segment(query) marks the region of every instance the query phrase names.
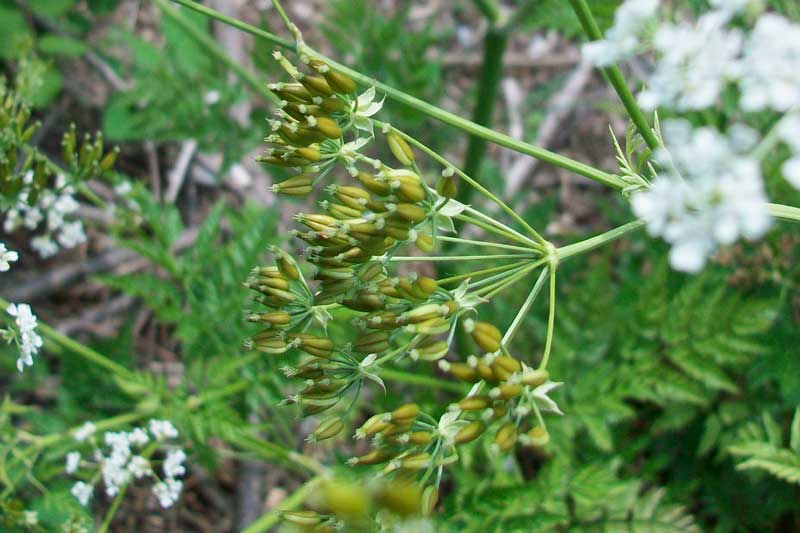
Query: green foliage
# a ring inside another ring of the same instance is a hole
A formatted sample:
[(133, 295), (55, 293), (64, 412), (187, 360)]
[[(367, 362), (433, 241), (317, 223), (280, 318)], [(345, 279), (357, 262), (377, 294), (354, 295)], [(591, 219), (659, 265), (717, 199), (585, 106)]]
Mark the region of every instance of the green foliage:
[[(114, 93), (104, 113), (102, 126), (109, 137), (119, 141), (134, 141), (143, 140), (166, 141), (192, 138), (198, 140), (202, 148), (211, 148), (224, 153), (227, 161), (237, 161), (261, 139), (261, 128), (252, 127), (246, 128), (231, 118), (229, 113), (231, 106), (245, 98), (246, 94), (240, 84), (229, 82), (226, 68), (211, 58), (192, 36), (166, 16), (160, 24), (166, 42), (160, 48), (126, 29), (117, 28), (112, 35), (112, 42), (132, 50), (132, 63), (125, 68), (126, 74), (135, 84), (137, 90)], [(182, 14), (200, 30), (205, 31), (207, 22), (204, 17), (188, 12)]]
[(148, 259), (158, 269), (154, 272), (143, 272), (120, 276), (100, 276), (103, 282), (116, 289), (142, 299), (155, 313), (161, 323), (176, 325), (175, 335), (181, 342), (186, 358), (199, 359), (236, 351), (246, 336), (247, 329), (243, 320), (230, 321), (230, 317), (239, 316), (247, 294), (240, 284), (266, 247), (274, 241), (275, 225), (274, 212), (265, 212), (251, 206), (237, 211), (218, 203), (198, 228), (192, 245), (178, 255), (175, 251), (179, 239), (187, 235), (177, 207), (159, 203), (146, 191), (139, 189), (135, 195), (143, 223), (138, 231), (120, 234), (120, 243)]
[(459, 493), (450, 501), (452, 516), (447, 520), (448, 531), (476, 532), (480, 531), (501, 532), (588, 530), (602, 532), (626, 531), (633, 532), (701, 532), (694, 519), (684, 508), (669, 501), (663, 489), (645, 489), (640, 481), (620, 479), (616, 472), (619, 466), (604, 464), (567, 464), (559, 457), (542, 467), (533, 482), (511, 484), (479, 483)]
[(748, 424), (740, 430), (740, 441), (736, 444), (727, 449), (733, 456), (746, 459), (737, 465), (738, 470), (749, 470), (753, 469), (764, 470), (770, 474), (790, 483), (800, 484), (800, 407), (795, 410), (793, 419), (790, 426), (788, 447), (784, 447), (781, 428), (767, 412), (763, 413), (763, 428), (753, 423)]
[[(582, 28), (569, 2), (558, 0), (535, 1), (533, 7), (529, 9), (529, 15), (526, 20), (526, 25), (533, 28), (541, 28), (554, 29), (574, 38), (583, 36)], [(609, 26), (613, 21), (614, 12), (621, 2), (620, 0), (590, 0), (589, 5), (602, 30)]]

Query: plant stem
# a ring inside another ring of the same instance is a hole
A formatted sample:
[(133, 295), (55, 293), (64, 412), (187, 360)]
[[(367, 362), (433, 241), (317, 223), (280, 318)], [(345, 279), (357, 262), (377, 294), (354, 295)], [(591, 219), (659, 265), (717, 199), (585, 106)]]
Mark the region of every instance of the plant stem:
[(304, 484), (293, 493), (282, 501), (276, 508), (263, 515), (243, 530), (242, 533), (261, 533), (269, 529), (278, 523), (281, 519), (281, 512), (293, 510), (300, 506), (316, 486), (322, 479), (321, 475), (311, 479)]
[(534, 249), (520, 246), (498, 243), (481, 241), (477, 240), (465, 239), (454, 237), (441, 236), (437, 239), (451, 243), (471, 245), (484, 247), (504, 249), (527, 252), (530, 252)]
[(556, 277), (557, 269), (551, 266), (550, 279), (549, 310), (547, 333), (543, 358), (538, 369), (542, 370), (546, 369), (551, 353), (554, 330), (554, 326), (556, 305)]
[(236, 28), (242, 31), (259, 37), (277, 46), (288, 49), (295, 50), (296, 46), (293, 42), (270, 33), (250, 25), (235, 18), (230, 17), (196, 2), (189, 0), (170, 0), (176, 3), (202, 14), (210, 18), (218, 20), (223, 23)]
[[(482, 64), (479, 75), (476, 100), (472, 116), (473, 122), (482, 126), (491, 127), (498, 90), (502, 76), (503, 58), (508, 42), (508, 32), (506, 27), (498, 26), (496, 18), (488, 28), (484, 39)], [(464, 172), (469, 175), (477, 175), (487, 149), (487, 139), (474, 135), (470, 135), (464, 165)], [(472, 195), (472, 189), (466, 188), (460, 188), (457, 198), (461, 203), (468, 203)]]
[[(654, 150), (660, 147), (659, 141), (635, 99), (620, 70), (615, 64), (600, 69), (618, 95), (629, 116), (636, 126), (640, 134), (649, 148)], [(603, 39), (603, 35), (596, 21), (586, 0), (569, 0), (585, 32), (590, 40), (594, 41)]]
[(528, 239), (498, 228), (492, 224), (487, 224), (462, 213), (452, 218), (457, 220), (467, 222), (497, 235), (516, 242), (530, 246), (532, 241)]
[(795, 222), (795, 223), (800, 222), (800, 208), (779, 204), (774, 204), (770, 203), (766, 205), (770, 215), (782, 221)]
[(502, 345), (505, 346), (510, 343), (523, 321), (541, 290), (548, 275), (550, 269), (543, 269), (537, 280), (511, 324), (502, 338)]
[[(574, 256), (580, 255), (620, 238), (625, 235), (641, 228), (645, 225), (645, 220), (639, 219), (579, 242), (558, 248), (556, 252), (560, 262)], [(779, 204), (768, 203), (767, 208), (770, 215), (781, 221), (788, 222), (800, 223), (800, 208)]]
[[(135, 375), (129, 370), (96, 351), (62, 334), (43, 322), (39, 321), (36, 328), (48, 339), (56, 344), (113, 373), (119, 377), (125, 379), (132, 379)], [(4, 299), (0, 297), (0, 307), (7, 309), (10, 303)]]
[(468, 214), (478, 218), (501, 229), (516, 235), (518, 238), (523, 239), (530, 243), (533, 247), (542, 249), (546, 241), (539, 236), (530, 226), (527, 226), (531, 232), (537, 236), (537, 239), (540, 239), (540, 244), (521, 234), (512, 228), (509, 227), (497, 220), (469, 206), (468, 206), (463, 210)]
[(530, 255), (516, 254), (499, 254), (495, 255), (484, 255), (462, 256), (396, 256), (389, 259), (390, 262), (424, 262), (428, 261), (439, 262), (451, 262), (474, 261), (493, 260), (514, 259), (528, 257), (536, 257), (531, 254)]
[(644, 220), (639, 219), (613, 229), (582, 241), (559, 248), (555, 251), (560, 262), (576, 255), (580, 255), (617, 239), (629, 233), (642, 228), (645, 224)]
[(118, 510), (127, 492), (129, 483), (119, 489), (119, 491), (113, 501), (106, 514), (98, 531), (98, 533), (107, 533), (112, 521)]
[(491, 25), (496, 25), (500, 22), (501, 14), (500, 8), (494, 0), (473, 0), (473, 2)]
[[(373, 86), (389, 98), (469, 134), (477, 136), (499, 145), (536, 158), (553, 165), (562, 168), (620, 190), (626, 186), (625, 182), (615, 175), (603, 171), (586, 164), (555, 153), (540, 147), (520, 141), (460, 117), (351, 69), (307, 47), (305, 51), (326, 62), (334, 70), (347, 75), (362, 86)], [(172, 0), (172, 1), (260, 38), (282, 47), (293, 50), (298, 49), (295, 45), (270, 33), (227, 16), (189, 0)]]
[(326, 474), (327, 469), (313, 458), (308, 457), (265, 440), (251, 434), (240, 434), (234, 438), (226, 439), (229, 443), (238, 447), (244, 450), (250, 451), (266, 459), (283, 461), (286, 464), (302, 471), (310, 471), (318, 475)]
[(451, 391), (462, 395), (466, 391), (459, 383), (442, 380), (435, 377), (388, 368), (382, 368), (380, 371), (380, 377), (389, 381), (419, 385), (434, 389)]
[(449, 283), (459, 281), (469, 278), (473, 278), (497, 272), (506, 271), (524, 265), (529, 261), (520, 261), (518, 262), (500, 266), (484, 269), (437, 280), (438, 284)]
[[(443, 166), (452, 168), (459, 177), (473, 187), (490, 200), (496, 204), (512, 218), (535, 237), (543, 245), (546, 241), (527, 222), (510, 207), (493, 193), (484, 187), (475, 180), (469, 176), (469, 174), (451, 165), (445, 158), (416, 139), (396, 128), (395, 132), (405, 139), (408, 142), (420, 149)], [(377, 124), (382, 125), (379, 121), (373, 121)], [(510, 230), (510, 228), (504, 227), (504, 229)], [(497, 223), (497, 221), (492, 220), (492, 222)]]
[(200, 30), (190, 22), (180, 13), (168, 4), (168, 0), (153, 0), (163, 12), (184, 30), (188, 33), (211, 55), (226, 65), (230, 70), (234, 71), (241, 80), (251, 87), (252, 90), (264, 98), (274, 103), (278, 103), (278, 98), (270, 91), (266, 87), (257, 77), (243, 66), (229, 57), (227, 53), (220, 47), (216, 43), (208, 34)]

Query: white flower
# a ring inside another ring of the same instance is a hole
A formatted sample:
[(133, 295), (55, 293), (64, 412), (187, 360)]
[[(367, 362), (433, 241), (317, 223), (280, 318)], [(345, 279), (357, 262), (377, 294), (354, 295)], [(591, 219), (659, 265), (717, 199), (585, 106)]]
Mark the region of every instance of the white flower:
[(127, 471), (137, 479), (150, 475), (152, 472), (149, 461), (141, 456), (138, 455), (131, 457), (130, 461), (127, 466)]
[(29, 511), (25, 510), (27, 511), (23, 511), (23, 523), (25, 526), (32, 527), (39, 525), (39, 520), (37, 511)]
[(52, 238), (50, 235), (42, 235), (33, 238), (31, 241), (31, 247), (44, 259), (54, 256), (58, 251), (58, 245)]
[(754, 111), (769, 108), (779, 111), (787, 111), (796, 106), (800, 106), (800, 25), (791, 23), (787, 18), (768, 12), (760, 17), (749, 37), (741, 63), (742, 74), (739, 84), (742, 108), (748, 111)]
[(73, 496), (77, 499), (82, 506), (86, 506), (93, 493), (93, 486), (81, 481), (79, 481), (73, 485), (70, 491)]
[(212, 90), (205, 93), (204, 98), (204, 103), (210, 106), (215, 104), (219, 102), (221, 98), (221, 93), (217, 90)]
[(138, 446), (142, 446), (148, 443), (150, 439), (148, 435), (144, 429), (137, 427), (128, 433), (128, 440), (130, 444)]
[(584, 56), (593, 64), (597, 66), (607, 66), (632, 55), (638, 51), (640, 44), (640, 37), (647, 24), (654, 16), (659, 4), (658, 0), (627, 0), (616, 11), (613, 26), (607, 31), (604, 39), (585, 44), (582, 49)]
[(170, 478), (169, 478), (164, 481), (158, 483), (153, 486), (153, 492), (162, 508), (170, 508), (178, 499), (183, 486), (183, 482)]
[(656, 33), (653, 44), (660, 56), (655, 69), (639, 98), (641, 105), (649, 110), (664, 105), (682, 111), (706, 108), (716, 103), (723, 87), (737, 75), (736, 60), (741, 49), (743, 38), (739, 30), (728, 30), (726, 26), (728, 15), (722, 12), (709, 12), (699, 18), (695, 25), (688, 23), (662, 25)]
[(25, 366), (32, 366), (33, 362), (33, 355), (35, 355), (43, 344), (43, 341), (36, 331), (37, 323), (37, 318), (32, 312), (29, 304), (10, 304), (7, 309), (7, 313), (15, 318), (15, 322), (17, 326), (19, 334), (18, 342), (20, 350), (20, 356), (17, 361), (17, 368), (21, 373)]
[(96, 426), (91, 422), (86, 422), (76, 430), (73, 435), (74, 439), (78, 442), (83, 442), (96, 432)]
[(80, 462), (81, 458), (81, 454), (76, 451), (67, 454), (66, 459), (65, 472), (68, 474), (73, 474), (78, 469)]
[(656, 159), (664, 170), (654, 181), (650, 189), (635, 194), (632, 199), (633, 212), (646, 221), (649, 235), (661, 237), (671, 244), (670, 263), (677, 271), (698, 272), (718, 246), (732, 244), (741, 236), (752, 240), (761, 237), (768, 229), (771, 221), (767, 209), (767, 199), (763, 186), (759, 163), (742, 153), (741, 149), (750, 147), (755, 141), (753, 134), (742, 127), (732, 128), (731, 137), (724, 137), (711, 127), (693, 130), (687, 121), (667, 121), (663, 128), (667, 149), (656, 152)]
[(10, 270), (10, 263), (18, 260), (19, 256), (17, 252), (15, 251), (8, 250), (4, 242), (0, 242), (0, 272), (4, 272)]
[(374, 135), (372, 122), (370, 118), (381, 110), (383, 103), (383, 99), (379, 102), (375, 101), (376, 93), (374, 87), (371, 87), (359, 95), (354, 105), (352, 117), (354, 126), (358, 129), (369, 133), (371, 136)]
[(119, 493), (120, 489), (130, 481), (132, 475), (127, 466), (127, 457), (124, 458), (120, 455), (112, 455), (108, 458), (103, 462), (102, 469), (102, 474), (105, 486), (105, 492), (108, 497), (113, 497)]
[(781, 168), (784, 177), (794, 188), (800, 189), (800, 157), (795, 157), (784, 162)]
[(167, 455), (165, 460), (162, 466), (165, 476), (172, 478), (184, 475), (186, 470), (183, 464), (186, 458), (185, 452), (180, 449), (175, 450), (170, 450)]
[(168, 438), (176, 438), (178, 435), (178, 431), (170, 421), (164, 420), (154, 420), (149, 421), (149, 429), (152, 435), (158, 440), (164, 440)]
[(122, 181), (114, 186), (114, 193), (120, 196), (125, 196), (129, 194), (132, 190), (132, 184), (128, 181)]
[(72, 248), (87, 241), (87, 238), (81, 221), (72, 221), (62, 225), (61, 230), (58, 237), (58, 241), (61, 246), (65, 248)]
[(467, 421), (459, 419), (461, 414), (460, 410), (453, 410), (445, 413), (441, 416), (438, 424), (437, 431), (442, 438), (446, 446), (450, 446), (454, 445), (454, 439), (459, 430), (469, 423)]
[(533, 398), (538, 408), (542, 411), (555, 413), (559, 415), (563, 415), (563, 413), (558, 406), (548, 395), (552, 390), (562, 385), (562, 382), (553, 382), (549, 380), (548, 381), (537, 387), (532, 391)]

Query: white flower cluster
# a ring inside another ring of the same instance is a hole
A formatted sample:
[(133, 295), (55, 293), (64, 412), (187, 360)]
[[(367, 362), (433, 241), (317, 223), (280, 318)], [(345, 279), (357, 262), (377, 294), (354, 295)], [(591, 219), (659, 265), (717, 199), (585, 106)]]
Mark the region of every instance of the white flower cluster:
[(735, 78), (738, 70), (736, 59), (741, 49), (743, 38), (741, 31), (727, 29), (728, 16), (726, 12), (712, 11), (704, 15), (694, 24), (686, 22), (662, 25), (655, 34), (653, 44), (660, 58), (639, 99), (642, 106), (647, 109), (665, 106), (681, 111), (701, 109), (714, 104), (727, 83)]
[(0, 272), (5, 272), (10, 270), (10, 263), (18, 260), (19, 256), (17, 252), (15, 251), (8, 250), (5, 243), (0, 242)]
[[(23, 187), (18, 196), (16, 206), (7, 211), (4, 224), (4, 230), (9, 233), (23, 227), (32, 231), (44, 223), (44, 232), (31, 239), (31, 246), (43, 259), (55, 255), (62, 248), (72, 248), (86, 241), (86, 236), (82, 222), (71, 218), (80, 206), (73, 196), (75, 190), (66, 183), (66, 179), (62, 174), (56, 178), (55, 189), (43, 191), (35, 205), (28, 205), (29, 186)], [(23, 178), (26, 185), (33, 181), (33, 173), (29, 172)]]
[(661, 237), (671, 244), (670, 263), (677, 271), (696, 272), (702, 268), (707, 258), (721, 245), (733, 244), (740, 236), (750, 239), (760, 238), (771, 225), (759, 162), (747, 156), (757, 137), (753, 131), (743, 126), (733, 127), (727, 137), (712, 128), (693, 129), (687, 121), (675, 120), (664, 123), (664, 140), (667, 148), (655, 152), (656, 160), (665, 171), (658, 176), (651, 188), (632, 196), (632, 206), (635, 213), (646, 221), (650, 235)]
[(20, 356), (17, 361), (17, 367), (20, 372), (24, 371), (24, 366), (33, 366), (33, 357), (38, 352), (39, 348), (43, 345), (43, 341), (36, 331), (37, 323), (37, 318), (33, 313), (28, 304), (10, 304), (7, 308), (7, 313), (15, 319), (16, 331), (12, 332), (6, 332), (18, 345), (20, 352)]
[(792, 153), (791, 157), (783, 163), (781, 170), (784, 178), (797, 189), (800, 190), (800, 112), (792, 115), (786, 115), (779, 125), (777, 131), (784, 143), (788, 146)]
[(605, 39), (588, 43), (583, 48), (583, 54), (589, 61), (598, 66), (607, 66), (627, 57), (631, 56), (640, 51), (641, 47), (640, 37), (646, 32), (649, 23), (653, 21), (659, 4), (659, 0), (627, 0), (616, 11), (613, 26), (606, 32)]
[[(178, 432), (171, 422), (164, 420), (151, 420), (147, 428), (135, 428), (128, 432), (105, 432), (103, 440), (107, 453), (95, 446), (91, 461), (84, 461), (79, 451), (69, 452), (66, 457), (65, 472), (74, 475), (82, 466), (98, 468), (108, 497), (115, 497), (122, 488), (135, 479), (152, 477), (158, 481), (151, 488), (161, 506), (167, 508), (172, 506), (178, 499), (184, 483), (177, 478), (187, 473), (184, 463), (187, 457), (183, 450), (169, 445), (161, 467), (162, 475), (161, 479), (154, 471), (150, 460), (141, 453), (142, 448), (154, 441), (163, 447), (167, 447), (166, 439), (178, 438)], [(73, 485), (71, 492), (83, 506), (87, 505), (94, 491), (94, 484), (78, 481)], [(96, 428), (90, 421), (72, 433), (77, 442), (92, 441)]]
[[(28, 304), (12, 304), (7, 306), (7, 313), (14, 318), (15, 329), (0, 329), (5, 339), (9, 342), (16, 342), (20, 351), (20, 356), (17, 361), (17, 368), (21, 373), (26, 366), (33, 366), (33, 356), (37, 354), (43, 343), (41, 336), (37, 333), (37, 319)], [(4, 242), (0, 242), (0, 272), (7, 272), (10, 268), (10, 263), (18, 261), (19, 255), (16, 251), (8, 250)]]
[(758, 11), (764, 6), (751, 0), (710, 0), (711, 10), (692, 21), (660, 21), (656, 19), (658, 0), (626, 0), (618, 10), (614, 22), (605, 39), (585, 45), (584, 52), (596, 65), (604, 66), (648, 49), (655, 51), (656, 63), (639, 96), (639, 103), (646, 109), (666, 108), (676, 114), (719, 106), (723, 95), (738, 95), (739, 117), (747, 117), (749, 112), (768, 111), (784, 115), (756, 147), (760, 135), (741, 124), (726, 129), (724, 134), (710, 126), (694, 129), (687, 121), (673, 120), (664, 126), (665, 147), (654, 154), (660, 172), (648, 190), (632, 195), (632, 206), (635, 213), (646, 221), (650, 235), (661, 237), (671, 245), (670, 261), (674, 269), (696, 273), (719, 246), (731, 244), (741, 237), (756, 240), (771, 226), (762, 174), (762, 160), (776, 144), (783, 142), (793, 155), (781, 165), (782, 176), (793, 186), (800, 189), (800, 25), (774, 13)]
[(712, 0), (712, 9), (693, 22), (654, 22), (659, 0), (626, 0), (616, 12), (615, 21), (603, 40), (587, 43), (583, 50), (585, 56), (597, 66), (606, 66), (644, 50), (652, 22), (656, 25), (651, 44), (658, 58), (654, 71), (645, 84), (646, 88), (639, 97), (642, 106), (649, 109), (665, 106), (681, 111), (704, 109), (717, 103), (724, 88), (731, 82), (739, 88), (741, 108), (747, 112), (768, 109), (785, 112), (800, 106), (800, 25), (772, 12), (760, 15), (751, 31), (745, 32), (731, 24), (734, 16), (749, 7), (751, 2), (747, 0)]

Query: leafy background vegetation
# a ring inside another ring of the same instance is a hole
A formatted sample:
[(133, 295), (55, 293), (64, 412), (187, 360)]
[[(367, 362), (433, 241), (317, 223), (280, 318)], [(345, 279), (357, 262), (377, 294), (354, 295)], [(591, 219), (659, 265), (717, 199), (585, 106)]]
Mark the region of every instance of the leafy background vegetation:
[[(42, 319), (64, 327), (78, 318), (77, 336), (132, 371), (129, 380), (112, 379), (106, 371), (54, 346), (23, 376), (16, 375), (11, 348), (0, 359), (0, 383), (6, 395), (0, 413), (0, 488), (16, 488), (0, 495), (0, 529), (16, 531), (22, 509), (36, 510), (43, 531), (58, 531), (67, 523), (95, 523), (69, 494), (69, 482), (59, 471), (69, 443), (52, 450), (28, 472), (9, 470), (21, 433), (47, 434), (135, 409), (170, 417), (190, 441), (192, 479), (178, 508), (143, 518), (135, 496), (125, 502), (113, 526), (118, 531), (220, 531), (241, 527), (248, 487), (236, 481), (256, 473), (257, 517), (302, 483), (308, 475), (269, 443), (302, 450), (323, 462), (339, 465), (352, 451), (343, 443), (308, 448), (301, 440), (309, 428), (299, 423), (292, 407), (277, 405), (292, 388), (279, 370), (280, 361), (247, 353), (241, 344), (252, 331), (242, 316), (249, 303), (241, 283), (271, 244), (285, 245), (291, 205), (270, 203), (268, 171), (251, 169), (252, 185), (242, 187), (231, 181), (229, 170), (252, 159), (266, 130), (267, 102), (189, 32), (149, 2), (52, 0), (0, 0), (0, 54), (8, 79), (26, 75), (37, 80), (26, 96), (46, 127), (39, 143), (57, 153), (57, 140), (72, 120), (84, 131), (98, 129), (122, 147), (117, 179), (136, 183), (126, 206), (109, 218), (97, 217), (91, 232), (97, 242), (110, 235), (112, 250), (130, 250), (138, 266), (132, 273), (118, 265), (31, 294)], [(481, 443), (470, 448), (446, 476), (437, 520), (442, 531), (800, 531), (800, 356), (800, 237), (792, 233), (722, 252), (702, 275), (687, 276), (668, 271), (665, 248), (642, 233), (562, 267), (552, 374), (568, 384), (555, 395), (566, 416), (550, 424), (553, 442), (548, 455), (536, 456), (521, 450), (512, 459), (495, 457)], [(476, 69), (467, 64), (445, 66), (454, 52), (478, 55), (480, 47), (459, 36), (469, 29), (479, 35), (483, 22), (470, 2), (432, 9), (429, 2), (396, 2), (397, 6), (338, 0), (321, 3), (323, 16), (303, 23), (308, 38), (360, 71), (468, 117), (475, 95)], [(554, 171), (541, 167), (533, 179), (534, 194), (516, 195), (516, 208), (538, 228), (551, 224), (556, 240), (569, 242), (629, 219), (626, 206), (581, 182), (569, 183), (573, 194), (565, 198)], [(605, 166), (611, 163), (597, 154), (612, 154), (606, 123), (620, 124), (613, 98), (598, 77), (588, 88), (590, 105), (578, 105), (555, 144)], [(565, 2), (547, 0), (532, 9), (512, 40), (511, 51), (525, 50), (531, 39), (557, 31), (559, 47), (574, 51), (580, 28)], [(389, 104), (385, 118), (460, 161), (466, 141), (456, 133), (398, 105)], [(530, 88), (524, 107), (525, 137), (534, 138), (551, 95), (559, 90), (569, 69), (550, 72), (508, 72)], [(6, 289), (107, 252), (94, 244), (45, 263), (26, 253), (24, 236), (5, 236), (24, 256), (17, 277), (2, 279)], [(207, 172), (188, 173), (187, 181), (206, 179), (185, 186), (175, 201), (164, 201), (162, 183), (186, 140), (196, 141)], [(451, 401), (447, 393), (404, 386), (368, 398), (362, 417), (409, 398), (432, 407)], [(544, 342), (546, 312), (542, 303), (529, 315), (511, 350), (522, 358), (538, 358)], [(245, 47), (246, 63), (256, 79), (266, 82), (274, 72), (267, 45), (257, 41)], [(504, 188), (502, 153), (491, 149), (477, 176), (499, 194)], [(486, 311), (498, 323), (510, 323), (523, 295), (508, 294)], [(258, 25), (277, 25), (273, 12), (260, 12), (251, 1), (240, 13)], [(182, 10), (179, 15), (200, 33), (218, 38), (205, 18)], [(609, 23), (617, 1), (591, 2), (602, 23)], [(133, 297), (120, 312), (104, 306), (122, 295)], [(497, 112), (495, 126), (503, 130), (507, 116)], [(700, 2), (676, 2), (676, 12)], [(231, 112), (245, 103), (244, 120)], [(790, 2), (774, 4), (792, 16)], [(101, 515), (105, 502), (96, 501), (94, 514)]]

